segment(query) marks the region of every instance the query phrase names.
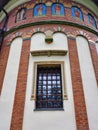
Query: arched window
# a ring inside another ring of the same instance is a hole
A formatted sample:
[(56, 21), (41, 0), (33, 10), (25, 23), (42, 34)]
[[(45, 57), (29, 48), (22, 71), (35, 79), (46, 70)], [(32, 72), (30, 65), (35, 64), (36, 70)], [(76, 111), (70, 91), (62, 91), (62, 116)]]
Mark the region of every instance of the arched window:
[(35, 6), (34, 9), (34, 16), (45, 16), (46, 14), (46, 5), (44, 4), (39, 4)]
[(26, 19), (26, 8), (22, 8), (17, 12), (15, 21), (16, 22)]
[(81, 20), (83, 20), (83, 15), (81, 10), (77, 7), (74, 7), (74, 5), (71, 9), (72, 13), (72, 17), (77, 18)]
[(91, 14), (88, 14), (88, 23), (96, 28), (96, 22), (94, 18)]
[(63, 5), (59, 3), (56, 3), (52, 5), (52, 15), (55, 15), (58, 16), (56, 15), (60, 16), (64, 16), (64, 6)]

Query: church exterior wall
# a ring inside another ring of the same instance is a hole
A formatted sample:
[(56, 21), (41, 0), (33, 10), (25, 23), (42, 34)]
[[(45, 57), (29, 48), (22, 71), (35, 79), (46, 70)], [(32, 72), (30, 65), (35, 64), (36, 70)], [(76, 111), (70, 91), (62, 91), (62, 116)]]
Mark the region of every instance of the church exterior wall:
[[(54, 7), (59, 4), (55, 1), (50, 2), (47, 0), (42, 2), (42, 7), (44, 10), (42, 13), (41, 11), (37, 12), (40, 7), (40, 3), (36, 3), (32, 0), (16, 7), (11, 11), (9, 13), (9, 20), (7, 26), (7, 31), (5, 35), (0, 54), (0, 116), (0, 130), (33, 130), (31, 129), (40, 130), (40, 129), (47, 130), (66, 130), (97, 130), (98, 128), (97, 124), (98, 120), (97, 114), (98, 112), (98, 104), (97, 100), (98, 96), (98, 38), (98, 20), (95, 14), (87, 8), (80, 4), (73, 2), (66, 1), (60, 2), (58, 7), (61, 8), (61, 12), (58, 11), (59, 9), (55, 13)], [(36, 94), (37, 66), (41, 64), (46, 65), (54, 64), (52, 65), (61, 64), (62, 86), (62, 92), (63, 110), (54, 110), (36, 111)], [(19, 19), (18, 15), (18, 11), (22, 12), (21, 9), (24, 9)], [(78, 9), (78, 13), (74, 14), (74, 8), (77, 12)], [(39, 5), (39, 8), (36, 6)], [(26, 10), (26, 14), (24, 13)], [(2, 21), (0, 25), (2, 25)]]

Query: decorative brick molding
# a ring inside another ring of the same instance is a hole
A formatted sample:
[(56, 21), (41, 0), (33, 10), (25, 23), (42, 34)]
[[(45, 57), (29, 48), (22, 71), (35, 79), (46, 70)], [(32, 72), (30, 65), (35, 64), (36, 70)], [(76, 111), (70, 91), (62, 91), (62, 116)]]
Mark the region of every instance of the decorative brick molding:
[(80, 69), (79, 61), (78, 57), (76, 44), (76, 40), (69, 37), (68, 40), (69, 54), (70, 64), (71, 74), (72, 80), (73, 92), (74, 104), (75, 108), (75, 112), (76, 122), (77, 130), (89, 130), (88, 121), (88, 119), (87, 114), (85, 101), (84, 96), (82, 81)]
[(26, 40), (27, 39), (31, 38), (33, 34), (38, 33), (40, 32), (45, 34), (46, 36), (45, 32), (48, 30), (50, 30), (52, 33), (53, 34), (58, 32), (63, 33), (68, 36), (74, 37), (74, 38), (79, 35), (84, 36), (87, 40), (91, 42), (92, 40), (92, 42), (96, 42), (97, 37), (98, 36), (93, 33), (88, 31), (87, 31), (83, 29), (78, 28), (74, 26), (75, 27), (66, 25), (59, 25), (58, 27), (58, 24), (48, 24), (48, 26), (47, 26), (46, 22), (44, 26), (44, 23), (43, 25), (39, 25), (27, 27), (25, 29), (23, 28), (20, 29), (10, 33), (5, 36), (6, 42), (7, 45), (11, 45), (10, 44), (13, 40), (14, 39), (17, 37), (21, 37)]

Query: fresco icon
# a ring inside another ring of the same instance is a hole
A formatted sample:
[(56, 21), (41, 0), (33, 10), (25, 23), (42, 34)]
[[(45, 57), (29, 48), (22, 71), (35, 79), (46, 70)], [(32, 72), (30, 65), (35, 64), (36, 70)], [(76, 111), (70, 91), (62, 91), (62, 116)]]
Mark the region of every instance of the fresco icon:
[(26, 8), (22, 8), (17, 12), (15, 21), (16, 22), (26, 19)]
[(34, 16), (45, 16), (46, 14), (46, 6), (43, 4), (39, 4), (35, 6), (34, 9)]
[(56, 3), (58, 4), (53, 4), (52, 7), (52, 15), (55, 15), (64, 16), (64, 6), (62, 4)]
[(88, 23), (96, 28), (96, 22), (93, 16), (89, 14), (88, 15)]
[(71, 8), (72, 12), (72, 17), (77, 18), (81, 20), (83, 20), (83, 18), (82, 11), (77, 7), (73, 7)]

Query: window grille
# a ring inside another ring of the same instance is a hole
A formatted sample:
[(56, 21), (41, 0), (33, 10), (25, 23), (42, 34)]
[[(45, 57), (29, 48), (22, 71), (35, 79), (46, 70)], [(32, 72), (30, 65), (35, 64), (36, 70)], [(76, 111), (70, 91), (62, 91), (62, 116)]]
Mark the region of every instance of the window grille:
[(61, 67), (60, 65), (53, 65), (43, 66), (38, 65), (37, 70), (37, 87), (36, 92), (37, 90), (36, 99), (36, 109), (49, 108), (61, 108), (63, 107), (62, 96), (62, 88)]

